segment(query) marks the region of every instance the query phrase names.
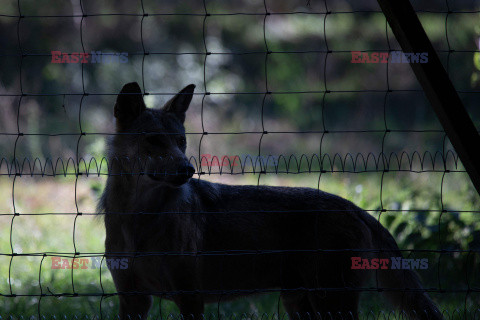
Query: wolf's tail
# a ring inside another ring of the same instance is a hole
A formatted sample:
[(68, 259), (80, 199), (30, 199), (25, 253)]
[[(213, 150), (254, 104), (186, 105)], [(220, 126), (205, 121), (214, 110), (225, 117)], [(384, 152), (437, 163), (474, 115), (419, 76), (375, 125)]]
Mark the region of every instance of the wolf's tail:
[[(424, 290), (417, 275), (414, 271), (407, 269), (378, 269), (378, 274), (379, 286), (385, 289), (384, 293), (387, 298), (400, 312), (404, 312), (410, 317), (427, 320), (439, 320), (443, 319), (442, 315), (437, 307)], [(379, 249), (382, 251), (378, 254), (373, 254), (379, 258), (403, 257), (392, 235), (373, 217), (369, 216), (366, 222), (372, 232), (374, 249)]]

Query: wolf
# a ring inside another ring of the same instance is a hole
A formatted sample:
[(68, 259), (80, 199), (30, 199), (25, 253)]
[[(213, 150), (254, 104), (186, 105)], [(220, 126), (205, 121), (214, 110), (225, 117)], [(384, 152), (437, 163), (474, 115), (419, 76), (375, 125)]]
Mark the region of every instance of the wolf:
[(284, 307), (291, 319), (322, 317), (358, 319), (359, 297), (366, 279), (373, 277), (378, 281), (374, 290), (383, 292), (393, 304), (413, 319), (442, 319), (441, 313), (422, 287), (418, 277), (412, 270), (387, 269), (363, 270), (352, 267), (352, 257), (359, 256), (370, 259), (385, 259), (402, 256), (392, 235), (373, 217), (349, 201), (333, 194), (310, 188), (219, 184), (193, 178), (195, 172), (186, 155), (185, 117), (194, 93), (195, 85), (188, 85), (159, 109), (147, 108), (138, 83), (128, 83), (123, 86), (115, 102), (116, 133), (108, 142), (109, 173), (98, 210), (103, 212), (106, 231), (105, 256), (111, 259), (128, 259), (127, 269), (109, 268), (120, 299), (119, 315), (121, 319), (137, 317), (145, 319), (152, 304), (152, 295), (171, 300), (178, 306), (181, 315), (194, 319), (202, 319), (205, 304), (232, 299), (241, 296), (275, 291), (279, 292)]

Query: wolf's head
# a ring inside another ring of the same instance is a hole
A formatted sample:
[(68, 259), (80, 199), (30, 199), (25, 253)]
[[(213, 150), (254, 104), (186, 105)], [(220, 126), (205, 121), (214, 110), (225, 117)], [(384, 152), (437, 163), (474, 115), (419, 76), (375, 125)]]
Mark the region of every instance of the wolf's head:
[[(145, 105), (139, 85), (135, 82), (124, 85), (118, 96), (114, 109), (114, 115), (116, 119), (116, 133), (110, 145), (110, 158), (122, 159), (122, 172), (131, 171), (135, 174), (143, 174), (153, 182), (160, 183), (173, 187), (178, 187), (184, 184), (193, 176), (195, 169), (189, 162), (185, 154), (186, 146), (186, 141), (184, 124), (186, 112), (192, 99), (195, 85), (188, 85), (171, 99), (160, 109), (147, 109)], [(134, 167), (133, 162), (137, 162)]]

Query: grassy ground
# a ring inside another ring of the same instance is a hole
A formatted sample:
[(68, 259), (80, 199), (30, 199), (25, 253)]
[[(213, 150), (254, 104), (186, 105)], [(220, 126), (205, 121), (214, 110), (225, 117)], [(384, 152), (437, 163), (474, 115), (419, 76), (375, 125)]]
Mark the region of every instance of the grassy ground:
[[(52, 269), (52, 256), (71, 257), (72, 252), (79, 252), (82, 257), (103, 252), (105, 235), (102, 219), (90, 214), (95, 212), (95, 203), (104, 182), (103, 178), (93, 177), (81, 178), (77, 181), (71, 177), (32, 178), (25, 176), (15, 178), (0, 176), (0, 295), (0, 315), (36, 315), (40, 311), (41, 315), (55, 314), (60, 315), (112, 313), (117, 310), (117, 297), (101, 295), (114, 293), (115, 289), (110, 275), (104, 263), (101, 269), (91, 269), (91, 261), (86, 269)], [(461, 173), (449, 173), (442, 179), (442, 174), (426, 173), (419, 174), (405, 173), (387, 173), (382, 177), (382, 173), (355, 174), (325, 173), (320, 178), (320, 188), (347, 198), (366, 209), (372, 209), (372, 214), (383, 207), (389, 209), (441, 209), (458, 210), (479, 210), (480, 201), (467, 177)], [(446, 231), (451, 238), (442, 238), (461, 246), (468, 246), (468, 238), (480, 230), (473, 214), (463, 212), (455, 218), (463, 223), (464, 227), (458, 228), (450, 223), (449, 213), (431, 213), (423, 220), (419, 220), (425, 212), (395, 212), (382, 213), (381, 221), (389, 227), (403, 248), (413, 248), (418, 241), (430, 248), (436, 245), (440, 248), (446, 246), (431, 227), (440, 226), (441, 221), (448, 221)], [(276, 293), (207, 306), (206, 312), (213, 314), (271, 314), (283, 311)], [(427, 287), (438, 287), (438, 278), (445, 279), (446, 286), (466, 287), (462, 271), (455, 266), (456, 261), (464, 261), (459, 257), (449, 256), (445, 258), (455, 264), (447, 264), (447, 270), (438, 270), (439, 266), (431, 263), (432, 269), (420, 276), (427, 279)], [(276, 185), (292, 185), (318, 187), (319, 174), (261, 176), (260, 183)], [(464, 301), (469, 308), (478, 308), (480, 298), (472, 293), (465, 299), (465, 293), (434, 295), (444, 309), (464, 308)], [(384, 301), (375, 294), (363, 294), (362, 303), (362, 312), (389, 310)], [(258, 177), (251, 175), (239, 176), (218, 175), (205, 178), (232, 184), (257, 183)], [(172, 303), (164, 301), (160, 304), (157, 299), (152, 314), (166, 314), (178, 312)], [(471, 285), (479, 287), (478, 268), (466, 281)], [(411, 232), (421, 234), (421, 241), (408, 239)], [(13, 206), (19, 215), (13, 216)], [(13, 250), (17, 255), (9, 255)], [(405, 220), (407, 225), (400, 227)], [(77, 212), (84, 213), (77, 217)]]

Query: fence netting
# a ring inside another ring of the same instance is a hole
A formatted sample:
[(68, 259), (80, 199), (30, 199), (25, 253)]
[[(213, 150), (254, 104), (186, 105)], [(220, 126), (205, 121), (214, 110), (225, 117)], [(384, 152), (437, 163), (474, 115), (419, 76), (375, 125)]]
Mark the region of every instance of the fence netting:
[[(0, 318), (39, 317), (114, 317), (118, 309), (118, 294), (107, 267), (122, 268), (124, 262), (105, 258), (103, 213), (95, 207), (115, 163), (123, 163), (121, 175), (149, 175), (147, 163), (159, 160), (146, 157), (107, 157), (107, 141), (123, 133), (116, 132), (113, 107), (123, 84), (138, 81), (147, 107), (159, 108), (190, 82), (197, 85), (186, 119), (187, 157), (195, 170), (194, 178), (236, 185), (244, 184), (310, 187), (345, 197), (369, 213), (393, 234), (405, 259), (410, 259), (426, 290), (447, 318), (480, 318), (480, 199), (407, 62), (428, 63), (428, 56), (403, 54), (376, 1), (208, 1), (92, 1), (82, 0), (41, 2), (14, 0), (1, 2), (0, 20)], [(410, 1), (477, 128), (480, 121), (480, 3), (468, 0)], [(205, 318), (288, 319), (280, 298), (283, 288), (249, 290), (253, 295), (230, 301), (227, 297), (241, 294), (237, 289), (216, 292), (223, 297), (205, 307)], [(402, 318), (402, 313), (393, 311), (381, 296), (382, 289), (374, 279), (360, 287), (360, 318)], [(278, 250), (231, 250), (215, 252), (154, 252), (149, 254), (164, 256), (216, 256), (249, 255), (259, 257), (279, 254)], [(179, 310), (167, 298), (180, 292), (157, 292), (150, 316), (177, 319)], [(324, 293), (333, 288), (313, 288)], [(161, 212), (169, 216), (179, 212)], [(206, 212), (182, 212), (201, 215)]]

